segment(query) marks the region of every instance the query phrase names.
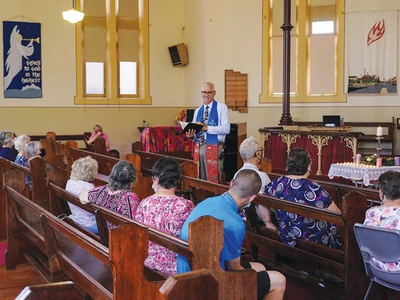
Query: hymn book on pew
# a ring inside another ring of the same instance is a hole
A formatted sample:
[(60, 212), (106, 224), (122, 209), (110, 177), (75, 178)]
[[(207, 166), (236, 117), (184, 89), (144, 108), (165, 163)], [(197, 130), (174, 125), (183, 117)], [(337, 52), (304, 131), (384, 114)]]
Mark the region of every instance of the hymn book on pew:
[(184, 133), (187, 133), (187, 131), (192, 129), (195, 130), (195, 134), (196, 134), (201, 131), (201, 130), (204, 125), (202, 124), (195, 123), (191, 122), (184, 122), (180, 121), (180, 125)]

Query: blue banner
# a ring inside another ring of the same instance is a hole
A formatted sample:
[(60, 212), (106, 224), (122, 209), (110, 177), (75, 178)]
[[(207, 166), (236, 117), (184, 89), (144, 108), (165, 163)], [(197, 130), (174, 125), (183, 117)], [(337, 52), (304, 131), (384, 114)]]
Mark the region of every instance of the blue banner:
[(4, 98), (42, 98), (42, 69), (41, 48), (40, 44), (41, 40), (41, 23), (9, 21), (3, 21), (3, 39), (4, 79)]

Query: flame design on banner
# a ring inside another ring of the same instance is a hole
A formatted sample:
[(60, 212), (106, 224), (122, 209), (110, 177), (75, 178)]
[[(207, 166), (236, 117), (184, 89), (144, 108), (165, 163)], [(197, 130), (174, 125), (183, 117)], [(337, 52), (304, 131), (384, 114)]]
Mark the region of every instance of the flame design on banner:
[(375, 42), (383, 37), (385, 33), (385, 20), (383, 19), (380, 21), (375, 23), (370, 30), (368, 34), (367, 41), (367, 46)]

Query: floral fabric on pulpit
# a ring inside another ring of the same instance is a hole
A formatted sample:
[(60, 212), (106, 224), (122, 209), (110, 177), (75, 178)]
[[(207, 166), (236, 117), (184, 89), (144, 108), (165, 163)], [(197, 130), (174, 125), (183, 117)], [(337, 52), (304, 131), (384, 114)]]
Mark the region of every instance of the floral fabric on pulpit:
[(148, 127), (143, 130), (140, 136), (140, 141), (142, 142), (144, 151), (152, 152), (156, 153), (171, 152), (192, 152), (193, 144), (192, 140), (188, 139), (182, 131), (181, 126), (158, 126), (154, 127)]

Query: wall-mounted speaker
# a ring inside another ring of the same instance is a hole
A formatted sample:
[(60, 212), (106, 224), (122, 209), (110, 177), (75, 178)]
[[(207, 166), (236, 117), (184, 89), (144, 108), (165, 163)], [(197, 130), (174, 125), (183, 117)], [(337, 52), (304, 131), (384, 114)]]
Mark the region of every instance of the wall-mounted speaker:
[(172, 62), (173, 66), (183, 65), (187, 65), (189, 62), (189, 60), (186, 45), (183, 43), (181, 43), (170, 47), (168, 47)]

